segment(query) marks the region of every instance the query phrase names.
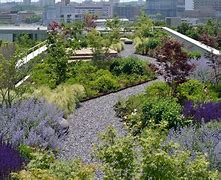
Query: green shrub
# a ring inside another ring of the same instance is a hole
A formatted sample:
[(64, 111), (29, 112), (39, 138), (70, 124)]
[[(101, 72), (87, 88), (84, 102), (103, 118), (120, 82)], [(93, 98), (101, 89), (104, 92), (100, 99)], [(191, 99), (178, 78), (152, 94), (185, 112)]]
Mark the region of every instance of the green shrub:
[(142, 126), (145, 127), (152, 123), (153, 122), (157, 124), (161, 124), (159, 123), (164, 120), (164, 121), (168, 122), (168, 128), (176, 127), (184, 125), (188, 122), (184, 120), (181, 115), (181, 105), (177, 103), (175, 99), (169, 98), (165, 98), (163, 99), (150, 99), (145, 103), (143, 107), (141, 120), (142, 122)]
[(37, 151), (32, 153), (32, 158), (25, 170), (23, 170), (18, 173), (13, 173), (13, 177), (16, 179), (21, 180), (36, 180), (40, 179), (45, 180), (58, 180), (77, 179), (93, 179), (94, 175), (95, 168), (94, 165), (88, 165), (84, 164), (81, 160), (74, 160), (64, 161), (55, 159), (54, 154), (50, 152)]
[(145, 48), (150, 49), (155, 49), (160, 43), (159, 39), (153, 38), (149, 38), (147, 42), (144, 44)]
[(110, 66), (110, 71), (114, 74), (118, 76), (118, 75), (123, 74), (128, 74), (126, 75), (134, 74), (143, 75), (149, 71), (148, 67), (146, 63), (137, 58), (131, 57), (127, 58), (119, 58), (114, 60)]
[(116, 79), (115, 78), (109, 71), (105, 70), (100, 70), (96, 73), (96, 77), (98, 77), (93, 83), (93, 84), (92, 88), (96, 90), (100, 93), (106, 93), (117, 90), (120, 86)]
[(143, 103), (146, 99), (146, 97), (142, 94), (138, 95), (130, 96), (128, 100), (119, 100), (115, 106), (114, 106), (116, 113), (117, 116), (121, 118), (123, 118), (128, 115), (135, 111), (141, 112), (142, 110)]
[(208, 87), (197, 80), (190, 80), (178, 86), (177, 90), (177, 94), (180, 100), (187, 100), (197, 102), (201, 102), (210, 101), (216, 99), (215, 96), (216, 96), (214, 92), (213, 94)]
[(146, 88), (145, 95), (146, 93), (147, 98), (159, 98), (170, 97), (172, 95), (172, 91), (171, 87), (166, 83), (164, 82), (156, 82)]
[(44, 87), (40, 87), (33, 92), (32, 96), (36, 97), (37, 98), (42, 98), (42, 97), (49, 103), (55, 104), (58, 107), (64, 111), (64, 113), (66, 116), (74, 111), (76, 107), (76, 104), (85, 96), (85, 92), (83, 86), (75, 84), (76, 85), (60, 85), (55, 89), (51, 90), (50, 88), (43, 86)]
[(42, 64), (37, 64), (34, 68), (32, 72), (32, 73), (31, 77), (34, 82), (38, 85), (46, 85), (50, 87), (51, 88), (55, 88), (56, 86), (56, 77), (52, 74), (50, 73), (48, 65), (45, 63), (40, 63)]

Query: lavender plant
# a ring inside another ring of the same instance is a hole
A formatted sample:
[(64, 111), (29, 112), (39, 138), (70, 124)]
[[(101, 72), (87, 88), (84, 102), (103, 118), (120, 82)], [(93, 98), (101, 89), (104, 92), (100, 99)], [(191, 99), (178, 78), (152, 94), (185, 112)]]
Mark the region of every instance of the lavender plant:
[(24, 158), (23, 159), (19, 152), (19, 151), (12, 147), (12, 145), (5, 143), (2, 139), (2, 137), (0, 137), (0, 179), (2, 180), (7, 178), (11, 172), (13, 172), (21, 170), (21, 169), (25, 163), (26, 162)]
[(0, 108), (0, 133), (5, 140), (10, 142), (14, 145), (18, 145), (23, 144), (34, 147), (46, 148), (50, 148), (54, 149), (59, 148), (61, 144), (61, 140), (64, 136), (62, 133), (60, 122), (62, 121), (63, 113), (54, 106), (46, 103), (43, 99), (41, 100), (31, 99), (27, 99), (13, 104), (11, 108), (6, 108), (4, 107)]
[(214, 120), (220, 121), (221, 119), (221, 102), (211, 102), (198, 105), (193, 105), (195, 104), (190, 101), (188, 102), (186, 102), (183, 108), (183, 113), (185, 117), (190, 117), (199, 122), (204, 122), (206, 123), (211, 121)]
[(220, 160), (216, 157), (215, 152), (215, 148), (220, 141), (221, 143), (221, 129), (219, 125), (218, 127), (218, 123), (215, 125), (207, 124), (203, 124), (202, 126), (198, 128), (195, 126), (184, 127), (177, 130), (171, 129), (167, 137), (166, 143), (168, 143), (172, 141), (180, 145), (181, 150), (189, 150), (191, 153), (193, 158), (196, 156), (197, 152), (200, 152), (207, 155), (208, 159), (210, 162), (210, 166), (213, 168), (217, 168), (221, 169), (221, 164)]

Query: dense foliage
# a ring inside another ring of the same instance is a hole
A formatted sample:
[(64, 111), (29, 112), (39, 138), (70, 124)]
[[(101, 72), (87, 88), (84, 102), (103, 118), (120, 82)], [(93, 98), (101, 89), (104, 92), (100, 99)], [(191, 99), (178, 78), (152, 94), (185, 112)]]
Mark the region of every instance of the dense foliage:
[(154, 78), (154, 73), (147, 64), (136, 58), (119, 58), (110, 60), (99, 65), (103, 67), (100, 67), (89, 62), (78, 62), (70, 64), (68, 73), (68, 77), (67, 84), (82, 84), (85, 89), (87, 97), (91, 97), (106, 93), (112, 92), (116, 90), (143, 82), (147, 81)]
[(162, 144), (164, 137), (164, 130), (158, 127), (160, 129), (147, 129), (143, 132), (141, 137), (136, 139), (129, 136), (121, 138), (117, 137), (115, 132), (111, 129), (104, 135), (102, 137), (102, 142), (96, 146), (95, 150), (96, 157), (101, 161), (102, 169), (104, 173), (104, 179), (116, 179), (153, 179), (218, 179), (217, 171), (210, 171), (208, 165), (206, 158), (203, 154), (198, 153), (192, 159), (190, 151), (184, 150), (178, 150), (177, 145), (172, 142), (168, 144)]
[(168, 99), (164, 98), (165, 99), (152, 100), (146, 102), (143, 106), (142, 114), (141, 119), (142, 123), (142, 127), (146, 127), (147, 126), (153, 122), (157, 124), (159, 124), (162, 120), (167, 121), (168, 125), (169, 128), (173, 127), (177, 127), (185, 125), (187, 122), (182, 118), (181, 113), (181, 105), (177, 103), (175, 99), (169, 98)]
[(4, 107), (0, 108), (0, 132), (3, 139), (10, 142), (14, 145), (20, 145), (24, 144), (35, 147), (46, 148), (50, 148), (55, 149), (61, 147), (61, 140), (63, 136), (61, 127), (60, 123), (63, 117), (63, 113), (54, 106), (50, 104), (47, 104), (44, 100), (29, 99), (21, 101), (15, 103), (9, 108)]
[(218, 20), (212, 19), (210, 21), (209, 19), (205, 25), (191, 26), (190, 25), (186, 23), (182, 23), (181, 25), (177, 27), (177, 31), (201, 42), (209, 46), (216, 48), (221, 48), (220, 39), (221, 39), (220, 28), (220, 23)]

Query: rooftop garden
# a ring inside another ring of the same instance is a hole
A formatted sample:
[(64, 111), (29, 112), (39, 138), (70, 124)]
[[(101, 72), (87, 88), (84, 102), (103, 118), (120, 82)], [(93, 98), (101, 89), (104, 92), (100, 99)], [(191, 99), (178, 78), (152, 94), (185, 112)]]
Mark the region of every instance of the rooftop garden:
[[(123, 27), (118, 18), (106, 22), (106, 27), (111, 30), (104, 34), (96, 31), (92, 15), (87, 15), (84, 22), (77, 22), (69, 24), (61, 24), (53, 23), (46, 43), (48, 50), (38, 56), (20, 68), (15, 67), (22, 51), (36, 44), (24, 36), (15, 43), (2, 43), (0, 49), (1, 54), (0, 61), (0, 179), (17, 179), (21, 180), (38, 179), (53, 179), (57, 180), (76, 179), (206, 179), (220, 180), (221, 162), (220, 154), (221, 140), (221, 117), (220, 104), (221, 92), (219, 78), (215, 77), (214, 81), (204, 81), (191, 78), (194, 71), (198, 55), (187, 51), (181, 43), (169, 37), (161, 30), (153, 31), (152, 27), (154, 23), (144, 14), (142, 13), (132, 27), (134, 33), (126, 36), (134, 41), (132, 46), (136, 51), (133, 56), (111, 56), (110, 50), (122, 51), (124, 46), (120, 40), (122, 36), (119, 30)], [(83, 147), (91, 147), (91, 140), (84, 137), (90, 127), (90, 121), (84, 124), (83, 119), (73, 119), (75, 111), (82, 117), (91, 117), (91, 123), (98, 123), (95, 127), (97, 132), (103, 132), (91, 149), (92, 158), (87, 161), (76, 158), (63, 150), (65, 146), (76, 146), (68, 143), (75, 139), (69, 134), (74, 134), (76, 130), (72, 125), (78, 123), (77, 128), (86, 128), (79, 134)], [(108, 129), (104, 132), (103, 121), (99, 122), (99, 118), (107, 118), (100, 106), (111, 109), (109, 117), (117, 116), (116, 120), (123, 126), (126, 133), (120, 137), (113, 127), (104, 126)], [(76, 51), (87, 47), (93, 52), (90, 59), (71, 60), (71, 56), (76, 56)], [(128, 90), (128, 94), (135, 94), (126, 99), (113, 100), (111, 95), (116, 96), (124, 89)], [(131, 90), (141, 84), (145, 85), (145, 92), (141, 93)], [(16, 83), (26, 75), (30, 75), (30, 78), (17, 88)], [(80, 111), (83, 101), (93, 103), (86, 108), (86, 112)], [(97, 106), (99, 97), (104, 98), (105, 105)], [(114, 107), (106, 107), (109, 101), (117, 102)], [(145, 57), (153, 57), (154, 64), (148, 61)], [(217, 75), (220, 71), (213, 62)], [(67, 153), (68, 158), (61, 158), (63, 154)], [(90, 108), (96, 109), (93, 113)]]

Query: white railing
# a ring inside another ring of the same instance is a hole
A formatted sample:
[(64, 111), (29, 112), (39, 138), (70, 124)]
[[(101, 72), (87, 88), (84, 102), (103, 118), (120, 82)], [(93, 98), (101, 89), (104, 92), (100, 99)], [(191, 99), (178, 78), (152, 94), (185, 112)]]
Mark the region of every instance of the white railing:
[(27, 63), (31, 60), (33, 59), (40, 54), (47, 50), (47, 48), (46, 41), (42, 42), (35, 46), (29, 49), (27, 53), (25, 53), (25, 57), (19, 60), (18, 61), (16, 65), (16, 68), (20, 68), (23, 65)]
[(167, 27), (162, 27), (162, 29), (174, 35), (179, 37), (179, 38), (183, 39), (188, 42), (189, 42), (198, 47), (204, 50), (205, 51), (212, 53), (212, 54), (220, 56), (221, 54), (221, 52), (218, 50), (214, 48), (200, 42), (185, 35), (178, 32)]
[[(25, 57), (19, 60), (18, 61), (16, 65), (16, 68), (19, 68), (30, 61), (30, 60), (34, 59), (34, 58), (42, 53), (47, 50), (47, 48), (46, 41), (44, 41), (40, 43), (33, 47), (29, 49), (27, 53), (26, 52)], [(26, 76), (20, 81), (15, 85), (16, 88), (23, 84), (30, 76), (31, 75), (28, 75)]]

